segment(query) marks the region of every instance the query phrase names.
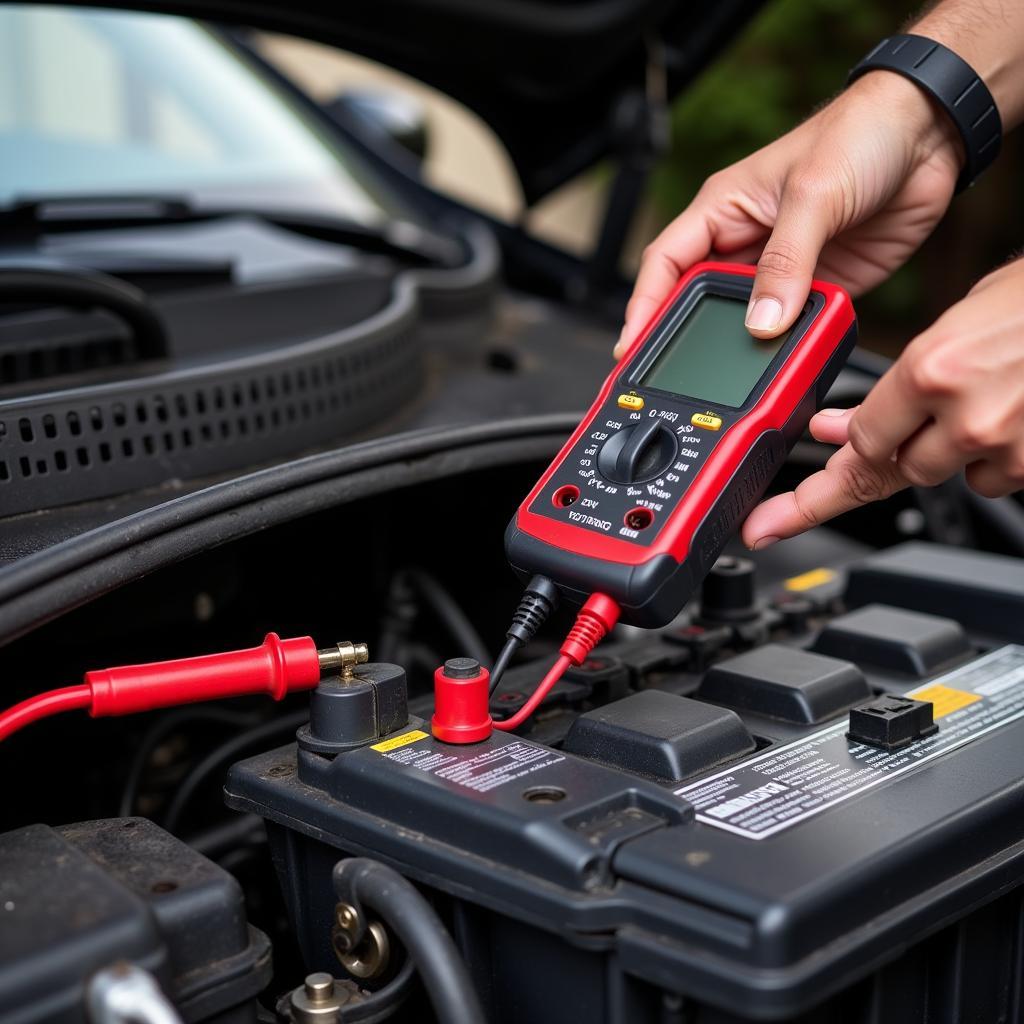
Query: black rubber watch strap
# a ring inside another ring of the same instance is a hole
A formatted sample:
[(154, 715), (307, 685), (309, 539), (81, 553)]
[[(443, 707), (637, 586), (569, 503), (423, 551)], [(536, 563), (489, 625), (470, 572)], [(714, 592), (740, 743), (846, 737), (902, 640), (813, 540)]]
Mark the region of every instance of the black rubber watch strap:
[(932, 96), (954, 122), (963, 140), (966, 158), (957, 186), (958, 192), (968, 187), (996, 158), (1001, 147), (1002, 133), (1001, 118), (989, 89), (968, 63), (947, 47), (925, 37), (916, 35), (895, 35), (884, 40), (850, 71), (847, 85), (868, 71), (880, 69), (896, 72), (911, 80)]

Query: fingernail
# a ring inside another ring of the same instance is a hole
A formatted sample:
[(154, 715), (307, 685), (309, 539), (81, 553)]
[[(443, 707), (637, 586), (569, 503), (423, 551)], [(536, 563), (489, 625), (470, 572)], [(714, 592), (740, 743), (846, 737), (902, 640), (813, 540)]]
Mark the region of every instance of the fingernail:
[(819, 410), (818, 415), (837, 418), (844, 416), (849, 410), (830, 408)]
[(752, 551), (760, 551), (765, 549), (778, 542), (780, 538), (773, 536), (769, 536), (758, 539), (751, 548)]
[(764, 331), (772, 330), (778, 326), (781, 321), (783, 311), (781, 303), (776, 299), (769, 297), (762, 297), (754, 301), (748, 308), (745, 324), (750, 329)]

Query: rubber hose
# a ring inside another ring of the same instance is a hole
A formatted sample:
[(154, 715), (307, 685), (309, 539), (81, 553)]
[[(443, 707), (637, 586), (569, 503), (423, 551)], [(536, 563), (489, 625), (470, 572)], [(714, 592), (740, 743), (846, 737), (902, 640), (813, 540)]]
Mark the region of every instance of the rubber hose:
[(365, 919), (364, 908), (372, 910), (396, 935), (415, 964), (441, 1024), (486, 1024), (483, 1010), (464, 963), (452, 939), (435, 912), (415, 887), (397, 872), (376, 861), (366, 858), (348, 858), (337, 862), (333, 872), (334, 889), (339, 899), (354, 906), (361, 919)]

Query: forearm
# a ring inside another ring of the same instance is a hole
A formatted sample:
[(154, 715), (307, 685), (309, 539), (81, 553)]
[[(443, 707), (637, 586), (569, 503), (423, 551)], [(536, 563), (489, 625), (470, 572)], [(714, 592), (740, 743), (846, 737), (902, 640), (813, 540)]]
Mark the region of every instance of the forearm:
[(1024, 117), (1024, 0), (943, 0), (912, 23), (908, 31), (925, 36), (945, 45), (966, 61), (983, 80), (991, 92), (999, 110), (1005, 132), (1017, 126)]

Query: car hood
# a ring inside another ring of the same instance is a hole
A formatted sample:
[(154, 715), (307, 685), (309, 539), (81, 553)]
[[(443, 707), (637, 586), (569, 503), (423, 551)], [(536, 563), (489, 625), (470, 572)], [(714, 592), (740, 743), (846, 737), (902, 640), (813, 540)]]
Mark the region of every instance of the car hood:
[(377, 0), (371, 3), (339, 3), (335, 0), (294, 0), (286, 5), (273, 0), (136, 0), (119, 3), (90, 0), (82, 6), (108, 6), (182, 15), (204, 20), (282, 31), (355, 52), (409, 74), (469, 106), (491, 126), (506, 147), (517, 171), (529, 205), (617, 148), (630, 133), (626, 112), (637, 107), (634, 99), (652, 88), (670, 99), (701, 71), (762, 4), (764, 0), (707, 0), (701, 3), (660, 0)]

